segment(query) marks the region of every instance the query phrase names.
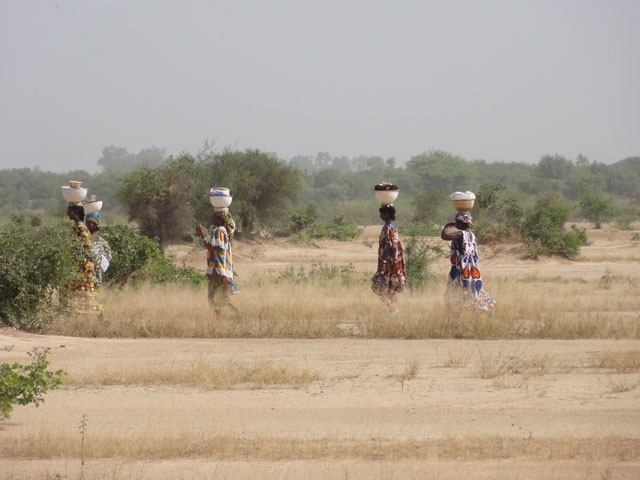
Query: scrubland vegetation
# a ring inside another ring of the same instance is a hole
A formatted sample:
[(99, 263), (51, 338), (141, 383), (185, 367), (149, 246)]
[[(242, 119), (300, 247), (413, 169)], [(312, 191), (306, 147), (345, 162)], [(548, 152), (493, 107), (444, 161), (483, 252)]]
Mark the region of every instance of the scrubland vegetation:
[[(0, 458), (9, 466), (1, 473), (10, 478), (155, 478), (147, 469), (157, 465), (168, 478), (177, 478), (198, 461), (216, 462), (221, 478), (241, 478), (237, 462), (254, 465), (248, 476), (277, 472), (287, 462), (345, 462), (344, 470), (328, 478), (348, 478), (355, 461), (387, 465), (369, 478), (404, 478), (403, 462), (453, 462), (450, 471), (489, 460), (507, 466), (506, 477), (528, 478), (534, 470), (563, 462), (571, 472), (565, 478), (616, 478), (617, 472), (638, 472), (640, 445), (634, 419), (640, 382), (637, 217), (638, 158), (630, 158), (609, 166), (580, 157), (574, 161), (547, 155), (537, 165), (473, 163), (443, 152), (424, 153), (402, 166), (378, 157), (338, 158), (323, 154), (281, 162), (259, 151), (210, 153), (169, 158), (157, 148), (134, 155), (114, 147), (105, 150), (99, 175), (77, 172), (53, 175), (27, 169), (0, 172), (0, 196), (29, 198), (26, 211), (4, 202), (0, 241), (0, 322), (12, 328), (3, 339), (47, 343), (54, 370), (48, 371), (45, 357), (35, 366), (3, 364), (4, 384), (30, 386), (14, 374), (38, 370), (30, 383), (43, 388), (29, 398), (40, 401), (49, 388), (47, 403), (36, 412), (25, 407), (12, 412), (12, 424), (0, 430)], [(65, 316), (58, 310), (56, 291), (71, 271), (67, 260), (73, 252), (58, 187), (71, 177), (85, 181), (106, 204), (103, 234), (115, 253), (101, 295), (105, 310), (101, 316)], [(447, 193), (468, 189), (477, 192), (474, 227), (480, 241), (484, 285), (499, 305), (490, 313), (447, 308), (443, 300), (447, 253), (438, 228), (452, 216)], [(225, 311), (219, 320), (208, 306), (203, 272), (204, 252), (192, 238), (193, 224), (208, 217), (207, 188), (224, 183), (234, 194), (233, 212), (241, 229), (235, 241), (239, 294), (231, 298), (241, 313)], [(398, 221), (411, 289), (399, 299), (400, 314), (391, 319), (370, 290), (369, 280), (375, 267), (376, 239), (363, 225), (378, 221), (371, 188), (383, 179), (401, 186)], [(186, 254), (174, 258), (170, 252), (175, 241)], [(285, 185), (296, 195), (270, 196)], [(15, 396), (3, 408), (30, 403)], [(199, 478), (216, 478), (217, 470), (204, 469)], [(30, 197), (34, 178), (40, 194)], [(429, 478), (430, 473), (414, 473), (412, 478)]]

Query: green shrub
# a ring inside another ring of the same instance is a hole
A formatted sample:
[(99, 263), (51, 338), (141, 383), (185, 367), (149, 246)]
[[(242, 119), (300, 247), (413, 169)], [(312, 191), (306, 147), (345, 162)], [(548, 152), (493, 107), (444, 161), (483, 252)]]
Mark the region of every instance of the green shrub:
[(105, 282), (122, 284), (126, 283), (134, 273), (140, 270), (150, 261), (162, 257), (157, 241), (144, 235), (140, 235), (134, 228), (123, 225), (108, 225), (101, 228), (101, 235), (109, 244), (113, 256), (109, 268), (105, 274)]
[(610, 219), (613, 215), (615, 211), (611, 198), (604, 193), (593, 189), (589, 189), (581, 194), (579, 198), (579, 205), (585, 218), (594, 223), (596, 229), (600, 229), (602, 222)]
[(8, 418), (13, 409), (13, 405), (26, 405), (33, 403), (37, 406), (44, 401), (43, 396), (48, 390), (56, 390), (61, 383), (61, 378), (64, 373), (64, 370), (47, 371), (48, 362), (45, 351), (35, 349), (27, 354), (33, 358), (29, 365), (22, 365), (18, 363), (9, 364), (5, 363), (0, 364), (0, 418)]
[(338, 265), (318, 263), (312, 263), (307, 270), (306, 266), (301, 266), (296, 269), (295, 265), (290, 265), (287, 269), (277, 272), (269, 269), (268, 276), (275, 283), (285, 282), (295, 284), (318, 283), (340, 279), (343, 284), (349, 284), (358, 276), (354, 266), (350, 263), (347, 265)]
[(26, 330), (35, 331), (40, 329), (59, 311), (54, 292), (69, 281), (74, 272), (75, 267), (71, 259), (80, 253), (81, 245), (73, 240), (70, 223), (48, 223), (36, 227), (16, 217), (13, 222), (0, 227), (0, 323)]
[(204, 274), (199, 270), (184, 263), (180, 266), (175, 265), (170, 258), (162, 256), (151, 259), (145, 266), (133, 273), (130, 279), (130, 284), (137, 285), (146, 283), (157, 284), (201, 285), (206, 281)]
[(635, 219), (635, 217), (631, 215), (621, 215), (616, 218), (616, 224), (620, 229), (629, 231), (634, 229), (633, 228), (632, 222), (633, 223)]
[(433, 262), (437, 256), (443, 253), (443, 249), (438, 245), (431, 244), (412, 232), (404, 245), (403, 251), (405, 260), (405, 266), (408, 284), (412, 290), (418, 290), (423, 288), (434, 276), (430, 269)]
[(122, 225), (104, 226), (101, 234), (110, 245), (113, 256), (110, 266), (105, 275), (105, 281), (113, 283), (122, 284), (129, 282), (133, 284), (149, 283), (158, 284), (175, 283), (189, 285), (196, 285), (205, 282), (205, 276), (197, 269), (186, 265), (178, 266), (174, 265), (172, 261), (161, 253), (157, 241), (140, 234), (133, 228)]
[(505, 187), (499, 183), (486, 183), (481, 186), (476, 197), (476, 208), (474, 212), (474, 231), (479, 241), (484, 242), (493, 242), (503, 240), (520, 240), (525, 216), (525, 211), (514, 198), (507, 196)]
[(523, 234), (525, 239), (527, 255), (532, 258), (536, 258), (540, 256), (558, 255), (568, 258), (573, 258), (579, 255), (580, 247), (587, 243), (587, 237), (585, 228), (577, 228), (574, 224), (569, 232), (565, 231), (563, 226), (571, 209), (562, 197), (555, 195), (544, 195), (538, 199), (532, 212), (527, 215), (523, 228)]
[(278, 225), (274, 229), (274, 234), (278, 236), (290, 236), (292, 242), (307, 242), (314, 239), (327, 238), (332, 238), (343, 241), (350, 240), (358, 237), (361, 233), (360, 227), (354, 223), (348, 222), (343, 214), (337, 215), (327, 222), (318, 220), (318, 209), (316, 203), (312, 201), (305, 207), (293, 211), (289, 215), (286, 223)]

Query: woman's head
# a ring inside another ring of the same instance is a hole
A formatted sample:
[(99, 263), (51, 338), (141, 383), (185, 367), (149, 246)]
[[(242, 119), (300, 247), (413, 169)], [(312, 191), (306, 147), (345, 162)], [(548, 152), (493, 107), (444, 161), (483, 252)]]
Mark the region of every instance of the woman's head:
[(235, 224), (231, 215), (228, 211), (215, 211), (212, 218), (212, 223), (216, 226), (224, 226), (230, 238), (232, 238), (235, 230)]
[(470, 212), (459, 212), (455, 218), (456, 228), (463, 230), (465, 230), (472, 227), (472, 216)]
[(84, 221), (85, 214), (84, 211), (84, 207), (81, 205), (69, 205), (68, 207), (67, 214), (68, 218), (76, 222), (80, 222)]
[(385, 205), (379, 208), (380, 218), (385, 221), (395, 220), (396, 211), (394, 206), (390, 205)]
[(97, 214), (87, 214), (86, 217), (85, 223), (86, 223), (88, 230), (92, 233), (94, 233), (100, 230), (100, 222), (99, 215)]

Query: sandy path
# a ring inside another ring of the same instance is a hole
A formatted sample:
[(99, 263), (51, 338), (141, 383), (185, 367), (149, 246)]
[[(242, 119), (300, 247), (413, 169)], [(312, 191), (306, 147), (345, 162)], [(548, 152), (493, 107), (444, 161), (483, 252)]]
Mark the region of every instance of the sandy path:
[[(118, 340), (40, 336), (8, 331), (0, 333), (0, 346), (15, 345), (10, 352), (0, 352), (0, 361), (24, 360), (24, 353), (34, 346), (51, 348), (52, 366), (72, 372), (97, 371), (108, 366), (167, 365), (190, 361), (200, 356), (221, 361), (240, 358), (246, 361), (270, 361), (307, 368), (321, 377), (306, 388), (214, 391), (168, 386), (112, 386), (100, 388), (65, 387), (47, 395), (46, 403), (39, 408), (19, 407), (0, 430), (0, 443), (30, 432), (76, 429), (82, 414), (87, 414), (91, 431), (114, 432), (121, 436), (143, 432), (159, 435), (174, 431), (231, 433), (239, 436), (260, 437), (361, 439), (430, 440), (449, 437), (498, 436), (524, 438), (618, 436), (640, 437), (640, 389), (613, 394), (607, 386), (606, 374), (583, 369), (568, 373), (554, 373), (533, 377), (517, 388), (502, 388), (490, 379), (478, 378), (479, 354), (506, 352), (516, 355), (546, 354), (562, 365), (606, 351), (640, 350), (640, 342), (632, 340), (508, 341), (422, 340), (418, 341), (337, 339), (327, 340), (194, 339)], [(401, 383), (398, 376), (409, 361), (419, 361), (421, 367), (416, 377)], [(440, 368), (451, 352), (470, 358), (464, 368)], [(283, 464), (261, 465), (258, 469), (271, 468), (280, 471)], [(408, 463), (406, 472), (419, 467), (421, 462)], [(146, 479), (155, 468), (136, 473)], [(303, 467), (293, 463), (290, 478)], [(378, 462), (363, 469), (368, 472), (383, 465)], [(340, 460), (348, 471), (352, 462)]]

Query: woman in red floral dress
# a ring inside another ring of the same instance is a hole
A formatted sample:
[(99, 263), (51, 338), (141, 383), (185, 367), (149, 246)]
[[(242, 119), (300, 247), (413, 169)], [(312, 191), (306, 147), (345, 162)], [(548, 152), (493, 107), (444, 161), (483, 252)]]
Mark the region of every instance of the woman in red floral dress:
[(396, 294), (404, 291), (407, 286), (406, 274), (402, 246), (398, 236), (397, 229), (392, 223), (395, 218), (396, 211), (392, 205), (384, 205), (379, 209), (380, 217), (385, 223), (383, 227), (379, 238), (378, 261), (378, 266), (377, 271), (371, 281), (372, 291), (376, 293), (387, 306), (389, 310), (390, 316), (395, 316), (399, 311), (396, 304)]

